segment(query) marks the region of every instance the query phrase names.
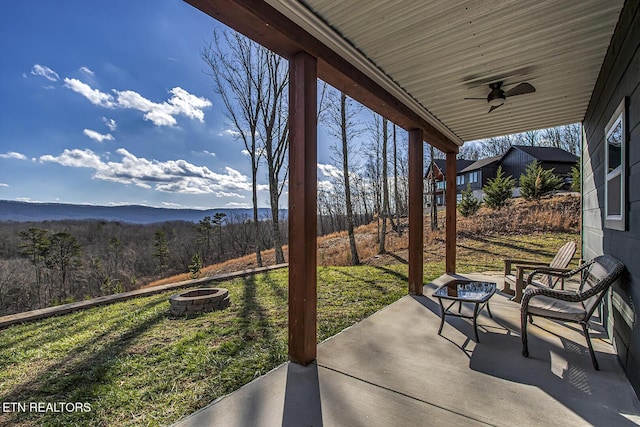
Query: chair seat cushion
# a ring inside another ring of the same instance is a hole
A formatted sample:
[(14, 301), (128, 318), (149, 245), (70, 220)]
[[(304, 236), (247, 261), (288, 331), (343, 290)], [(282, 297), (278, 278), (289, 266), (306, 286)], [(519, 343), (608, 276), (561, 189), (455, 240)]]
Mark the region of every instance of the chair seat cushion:
[[(587, 312), (582, 302), (570, 302), (540, 295), (536, 295), (530, 299), (527, 312), (528, 311), (529, 314), (555, 318), (564, 320), (575, 321), (581, 321), (585, 319)], [(527, 286), (526, 290), (539, 288), (538, 286), (533, 285)]]

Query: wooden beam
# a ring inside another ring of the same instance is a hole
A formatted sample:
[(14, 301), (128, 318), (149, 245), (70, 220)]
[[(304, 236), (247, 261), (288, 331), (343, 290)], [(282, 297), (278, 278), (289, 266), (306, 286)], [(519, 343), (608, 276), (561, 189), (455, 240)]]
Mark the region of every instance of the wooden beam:
[(316, 202), (317, 192), (317, 63), (316, 58), (305, 52), (301, 52), (291, 58), (289, 66), (290, 80), (289, 86), (290, 136), (289, 161), (289, 209), (288, 213), (289, 227), (289, 360), (299, 364), (306, 365), (316, 359), (317, 351), (317, 210)]
[(418, 128), (422, 129), (424, 140), (443, 152), (458, 151), (458, 146), (434, 126), (419, 115), (397, 98), (341, 56), (263, 0), (183, 0), (200, 10), (289, 60), (298, 52), (304, 51), (317, 58), (318, 64), (318, 77), (374, 111), (407, 130)]
[(457, 200), (457, 177), (456, 152), (446, 152), (446, 159), (446, 221), (445, 240), (446, 246), (445, 253), (446, 259), (445, 266), (447, 274), (454, 274), (456, 271), (456, 222)]
[(413, 295), (423, 295), (423, 289), (423, 178), (423, 134), (421, 129), (413, 129), (409, 131), (409, 152), (408, 156), (409, 162), (409, 204), (408, 208), (409, 232), (408, 254), (409, 282), (409, 293)]

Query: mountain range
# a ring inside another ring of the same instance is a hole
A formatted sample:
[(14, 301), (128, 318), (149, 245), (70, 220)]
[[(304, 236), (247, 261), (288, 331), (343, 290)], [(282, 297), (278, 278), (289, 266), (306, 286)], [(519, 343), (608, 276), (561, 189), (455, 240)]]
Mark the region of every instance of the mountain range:
[[(186, 221), (195, 223), (207, 216), (213, 217), (217, 213), (225, 213), (229, 218), (236, 217), (245, 217), (250, 220), (253, 216), (252, 209), (241, 208), (237, 209), (217, 208), (208, 210), (160, 208), (138, 205), (104, 206), (55, 203), (37, 203), (0, 200), (0, 221), (37, 222), (52, 220), (92, 220), (117, 221), (138, 224), (146, 224), (171, 221)], [(265, 219), (270, 218), (270, 208), (259, 208), (259, 219)], [(281, 210), (282, 214), (286, 215), (286, 210)]]

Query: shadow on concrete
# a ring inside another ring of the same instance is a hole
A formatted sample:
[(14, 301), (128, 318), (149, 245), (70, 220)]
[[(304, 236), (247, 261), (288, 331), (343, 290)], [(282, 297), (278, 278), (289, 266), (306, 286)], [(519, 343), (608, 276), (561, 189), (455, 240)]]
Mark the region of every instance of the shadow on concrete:
[(312, 426), (317, 427), (323, 426), (321, 398), (317, 364), (315, 362), (306, 366), (302, 366), (294, 363), (287, 364), (287, 376), (284, 397), (284, 405), (282, 423), (282, 427)]

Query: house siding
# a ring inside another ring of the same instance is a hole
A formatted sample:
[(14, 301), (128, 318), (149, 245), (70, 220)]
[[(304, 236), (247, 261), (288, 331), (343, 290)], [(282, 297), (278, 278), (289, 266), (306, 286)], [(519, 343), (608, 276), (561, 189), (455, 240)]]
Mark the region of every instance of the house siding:
[(524, 172), (529, 164), (535, 161), (536, 159), (527, 153), (513, 148), (505, 157), (499, 161), (505, 176), (512, 176), (516, 181), (516, 185), (519, 185), (519, 178)]
[[(623, 262), (627, 268), (623, 278), (614, 284), (604, 306), (603, 320), (623, 366), (636, 392), (640, 397), (640, 326), (636, 307), (640, 307), (640, 111), (640, 0), (627, 0), (623, 9), (596, 84), (583, 124), (583, 225), (582, 229), (583, 257), (589, 259), (604, 253), (610, 254)], [(625, 232), (604, 228), (604, 128), (619, 104), (626, 96), (627, 102), (627, 163), (626, 167), (627, 227)]]

